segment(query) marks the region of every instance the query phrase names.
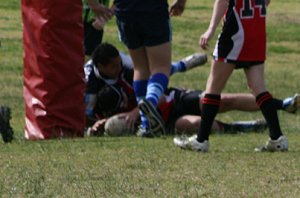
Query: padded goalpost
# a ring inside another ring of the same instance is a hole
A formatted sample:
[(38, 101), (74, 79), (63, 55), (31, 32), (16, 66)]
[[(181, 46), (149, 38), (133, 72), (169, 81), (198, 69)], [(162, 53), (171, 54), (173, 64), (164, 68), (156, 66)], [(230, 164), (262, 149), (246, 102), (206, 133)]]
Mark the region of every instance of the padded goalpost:
[(65, 137), (83, 137), (85, 121), (84, 111), (85, 107), (84, 98), (84, 92), (85, 86), (83, 68), (84, 61), (83, 44), (82, 5), (82, 0), (22, 0), (23, 38), (24, 55), (23, 59), (24, 65), (24, 85), (25, 125), (25, 139), (34, 140)]

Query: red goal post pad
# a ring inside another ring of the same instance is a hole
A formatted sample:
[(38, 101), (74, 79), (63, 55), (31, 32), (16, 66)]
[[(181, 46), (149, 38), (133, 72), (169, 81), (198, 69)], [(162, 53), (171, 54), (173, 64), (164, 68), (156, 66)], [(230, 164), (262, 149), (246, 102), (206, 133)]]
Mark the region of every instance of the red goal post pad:
[(84, 111), (85, 107), (84, 98), (84, 94), (85, 86), (83, 68), (84, 61), (83, 44), (82, 5), (82, 0), (22, 0), (23, 37), (24, 57), (24, 94), (25, 112), (25, 138), (32, 140), (66, 137), (83, 137), (85, 121)]

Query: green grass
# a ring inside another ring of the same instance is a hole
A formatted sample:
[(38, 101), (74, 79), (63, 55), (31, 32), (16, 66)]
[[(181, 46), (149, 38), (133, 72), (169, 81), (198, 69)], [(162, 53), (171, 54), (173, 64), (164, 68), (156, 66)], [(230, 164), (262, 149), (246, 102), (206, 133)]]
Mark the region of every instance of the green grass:
[[(279, 116), (283, 130), (290, 140), (290, 151), (286, 153), (254, 153), (253, 148), (258, 145), (264, 143), (267, 137), (267, 132), (260, 134), (226, 135), (212, 135), (210, 139), (211, 148), (209, 153), (205, 154), (184, 151), (175, 147), (172, 142), (172, 137), (165, 137), (154, 139), (143, 139), (135, 137), (109, 137), (39, 141), (25, 141), (24, 136), (23, 71), (22, 25), (21, 20), (20, 1), (12, 0), (8, 1), (0, 0), (0, 105), (10, 105), (13, 112), (12, 125), (15, 131), (15, 140), (10, 144), (0, 143), (0, 197), (7, 197), (231, 197), (299, 197), (300, 175), (300, 116), (279, 112)], [(300, 91), (300, 62), (299, 55), (300, 37), (299, 0), (289, 0), (287, 1), (272, 1), (269, 9), (268, 26), (268, 55), (266, 71), (266, 78), (267, 86), (274, 96), (281, 98), (289, 96)], [(213, 1), (209, 0), (189, 0), (186, 10), (182, 17), (172, 18), (173, 34), (173, 59), (177, 60), (189, 54), (200, 50), (198, 46), (199, 35), (204, 32), (209, 23)], [(199, 89), (204, 89), (209, 69), (209, 62), (202, 68), (198, 68), (183, 75), (178, 74), (171, 78), (170, 85)], [(225, 92), (248, 92), (243, 72), (236, 70), (228, 83)], [(242, 113), (237, 111), (218, 115), (218, 119), (225, 121), (245, 120), (262, 118), (261, 113)], [(106, 26), (104, 40), (112, 43), (125, 52), (125, 46), (119, 42), (114, 19)], [(206, 53), (211, 53), (214, 45), (215, 39), (211, 43), (211, 49)]]

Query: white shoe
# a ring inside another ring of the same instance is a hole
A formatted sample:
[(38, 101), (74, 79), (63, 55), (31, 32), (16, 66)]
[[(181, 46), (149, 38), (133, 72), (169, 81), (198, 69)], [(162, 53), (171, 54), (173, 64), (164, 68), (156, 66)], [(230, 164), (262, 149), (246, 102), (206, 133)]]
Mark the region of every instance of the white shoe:
[(281, 136), (276, 140), (272, 140), (269, 138), (265, 145), (259, 148), (255, 148), (255, 151), (258, 152), (265, 152), (265, 151), (269, 152), (284, 151), (288, 151), (288, 140), (285, 136)]
[(196, 151), (203, 152), (207, 152), (209, 148), (209, 143), (206, 139), (205, 141), (200, 143), (200, 142), (197, 141), (197, 135), (194, 135), (190, 137), (185, 136), (177, 137), (176, 136), (173, 140), (174, 144), (179, 147), (183, 149), (191, 150)]
[(182, 61), (185, 65), (186, 66), (186, 70), (188, 70), (195, 67), (203, 65), (207, 62), (207, 55), (205, 54), (196, 53), (194, 54), (193, 54), (183, 59)]
[(283, 106), (284, 110), (290, 113), (296, 113), (297, 111), (300, 107), (300, 94), (296, 93), (298, 94), (296, 94), (292, 97), (287, 98), (283, 100)]

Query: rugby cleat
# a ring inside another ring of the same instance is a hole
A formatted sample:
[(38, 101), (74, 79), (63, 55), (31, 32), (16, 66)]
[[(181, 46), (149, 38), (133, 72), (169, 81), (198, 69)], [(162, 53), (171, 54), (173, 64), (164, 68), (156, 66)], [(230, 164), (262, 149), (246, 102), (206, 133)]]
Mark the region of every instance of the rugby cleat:
[(147, 101), (145, 98), (141, 100), (140, 101), (138, 104), (139, 109), (143, 112), (149, 122), (149, 129), (155, 136), (159, 136), (166, 133), (165, 130), (165, 128), (163, 120), (159, 113), (156, 109), (151, 102)]
[(173, 140), (174, 144), (179, 147), (183, 149), (195, 151), (202, 152), (208, 152), (209, 146), (209, 142), (206, 140), (203, 142), (202, 143), (197, 141), (197, 135), (194, 135), (190, 137), (185, 136), (175, 137)]
[(272, 140), (269, 138), (265, 145), (262, 146), (258, 148), (255, 148), (255, 151), (258, 152), (273, 152), (284, 151), (288, 151), (288, 140), (285, 136), (281, 136), (276, 140)]
[(6, 143), (11, 142), (13, 138), (13, 131), (11, 125), (10, 127), (11, 112), (9, 107), (1, 106), (0, 109), (0, 132), (2, 136), (3, 141)]
[(193, 54), (187, 57), (182, 60), (181, 61), (185, 64), (186, 70), (189, 70), (195, 67), (203, 65), (207, 62), (207, 55), (205, 54), (196, 53), (194, 54)]
[(300, 96), (297, 92), (293, 97), (289, 97), (283, 100), (283, 106), (284, 110), (290, 113), (296, 113), (297, 111), (300, 107)]
[(144, 128), (141, 126), (139, 126), (137, 131), (136, 134), (138, 137), (152, 138), (156, 136), (148, 129)]

